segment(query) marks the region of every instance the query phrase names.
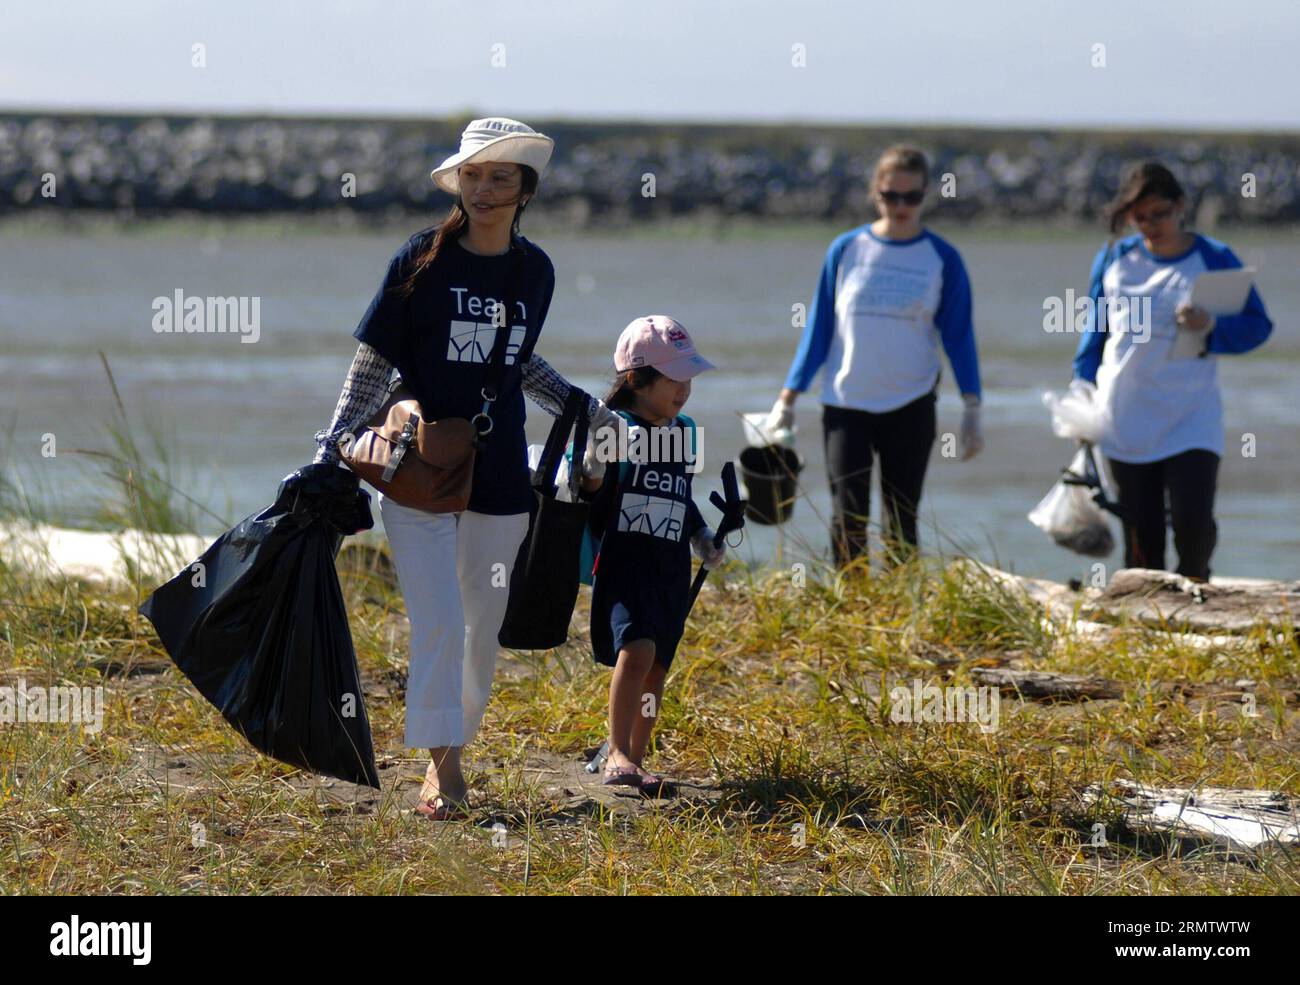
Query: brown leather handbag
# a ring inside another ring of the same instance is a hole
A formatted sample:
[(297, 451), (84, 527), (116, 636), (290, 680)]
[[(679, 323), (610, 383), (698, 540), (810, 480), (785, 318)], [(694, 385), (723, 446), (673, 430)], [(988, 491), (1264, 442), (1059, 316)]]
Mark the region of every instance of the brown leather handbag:
[(363, 479), (400, 505), (432, 513), (457, 512), (466, 509), (470, 497), (478, 431), (474, 423), (464, 418), (451, 417), (435, 421), (424, 421), (418, 402), (405, 386), (398, 384), (391, 389), (388, 398), (354, 440), (340, 442), (339, 453), (344, 462)]

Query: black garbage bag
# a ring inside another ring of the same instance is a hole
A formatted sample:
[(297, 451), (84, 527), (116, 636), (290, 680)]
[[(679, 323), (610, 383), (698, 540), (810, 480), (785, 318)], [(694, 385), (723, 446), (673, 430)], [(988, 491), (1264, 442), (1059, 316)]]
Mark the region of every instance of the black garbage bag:
[[(531, 512), (529, 530), (518, 551), (510, 577), (507, 607), (497, 641), (503, 646), (515, 649), (540, 650), (562, 646), (567, 640), (569, 627), (579, 591), (581, 558), (590, 504), (579, 499), (582, 456), (587, 444), (589, 424), (585, 411), (588, 395), (573, 386), (560, 417), (554, 422), (532, 483), (536, 501)], [(556, 474), (571, 427), (574, 433), (573, 460), (569, 481), (570, 498), (568, 502), (557, 498)]]
[(274, 505), (247, 517), (221, 536), (196, 560), (145, 600), (139, 611), (151, 621), (169, 655), (200, 692), (257, 749), (285, 763), (360, 784), (379, 787), (371, 739), (345, 607), (333, 560), (344, 535), (373, 527), (368, 493), (361, 489), (355, 473), (330, 465), (311, 465), (292, 473), (282, 482)]

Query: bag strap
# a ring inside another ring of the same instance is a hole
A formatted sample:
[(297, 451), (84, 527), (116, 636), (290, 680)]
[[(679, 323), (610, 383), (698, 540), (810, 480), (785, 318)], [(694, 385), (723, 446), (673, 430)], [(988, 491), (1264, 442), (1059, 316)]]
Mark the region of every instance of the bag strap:
[[(574, 401), (575, 407), (574, 447), (585, 450), (588, 442), (589, 432), (589, 419), (587, 414), (588, 394), (571, 386), (570, 399)], [(579, 498), (582, 471), (580, 464), (578, 468), (569, 468), (569, 485), (572, 501), (577, 502)]]
[(514, 308), (518, 277), (525, 249), (512, 233), (503, 303), (496, 310), (502, 319), (497, 328), (488, 361), (486, 380), (480, 392), (484, 402), (480, 412), (471, 419), (476, 431), (475, 445), (481, 447), (485, 444), (494, 426), (490, 411), (492, 405), (499, 396), (506, 371), (505, 359), (511, 331), (511, 314)]
[[(588, 395), (579, 388), (571, 386), (561, 414), (554, 423), (548, 436), (535, 475), (534, 486), (547, 497), (554, 497), (557, 489), (555, 479), (571, 428), (574, 433), (573, 448), (577, 459), (577, 449), (585, 449), (590, 424), (586, 414)], [(569, 471), (569, 488), (576, 503), (581, 479), (581, 468), (574, 462)]]

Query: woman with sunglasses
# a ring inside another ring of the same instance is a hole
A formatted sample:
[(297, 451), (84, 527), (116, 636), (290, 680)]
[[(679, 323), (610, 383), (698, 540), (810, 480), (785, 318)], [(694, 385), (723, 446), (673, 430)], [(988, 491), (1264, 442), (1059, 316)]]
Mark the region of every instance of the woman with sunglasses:
[(950, 363), (965, 404), (960, 436), (960, 456), (965, 462), (984, 447), (980, 422), (981, 387), (972, 317), (971, 288), (958, 250), (920, 224), (930, 165), (919, 149), (900, 145), (887, 149), (877, 164), (870, 184), (879, 219), (837, 237), (830, 245), (804, 333), (783, 389), (766, 423), (773, 429), (792, 427), (795, 401), (824, 365), (822, 390), (824, 447), (832, 498), (832, 552), (838, 567), (866, 554), (872, 458), (879, 457), (886, 544), (896, 559), (910, 554), (917, 547), (917, 511), (936, 429), (937, 386), (941, 375), (940, 343)]
[(1222, 407), (1215, 356), (1248, 352), (1264, 343), (1273, 329), (1258, 292), (1252, 287), (1240, 314), (1217, 317), (1188, 303), (1193, 283), (1205, 271), (1240, 268), (1242, 263), (1226, 245), (1183, 228), (1186, 197), (1174, 174), (1156, 161), (1132, 166), (1122, 178), (1120, 190), (1107, 208), (1112, 236), (1131, 223), (1138, 232), (1102, 248), (1093, 264), (1090, 290), (1092, 319), (1074, 357), (1074, 376), (1097, 384), (1105, 422), (1099, 447), (1107, 459), (1118, 490), (1119, 507), (1124, 516), (1125, 567), (1165, 568), (1166, 530), (1166, 493), (1178, 559), (1177, 573), (1198, 581), (1208, 580), (1218, 530), (1213, 514), (1218, 468), (1224, 448)]

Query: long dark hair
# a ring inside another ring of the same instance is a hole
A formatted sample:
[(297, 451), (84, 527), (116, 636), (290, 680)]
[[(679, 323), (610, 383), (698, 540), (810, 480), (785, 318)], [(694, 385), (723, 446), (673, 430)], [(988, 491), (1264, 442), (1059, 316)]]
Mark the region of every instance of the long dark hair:
[[(436, 232), (429, 246), (416, 257), (411, 272), (397, 289), (402, 296), (409, 297), (417, 281), (436, 260), (445, 243), (458, 239), (468, 226), (468, 216), (461, 199), (459, 195), (445, 218), (436, 228)], [(531, 197), (537, 190), (540, 175), (529, 165), (518, 165), (522, 173), (520, 194), (511, 225), (511, 249), (515, 248), (514, 240), (519, 232), (520, 221), (528, 203), (520, 200), (526, 195)]]
[(650, 366), (643, 366), (617, 373), (609, 390), (603, 400), (604, 404), (612, 410), (630, 409), (634, 402), (634, 391), (650, 386), (662, 375), (658, 370)]
[(1105, 210), (1112, 236), (1117, 235), (1125, 224), (1129, 211), (1139, 200), (1152, 195), (1174, 202), (1181, 202), (1185, 197), (1183, 188), (1170, 170), (1158, 161), (1145, 161), (1129, 166), (1123, 173), (1119, 190), (1113, 199), (1106, 205)]

